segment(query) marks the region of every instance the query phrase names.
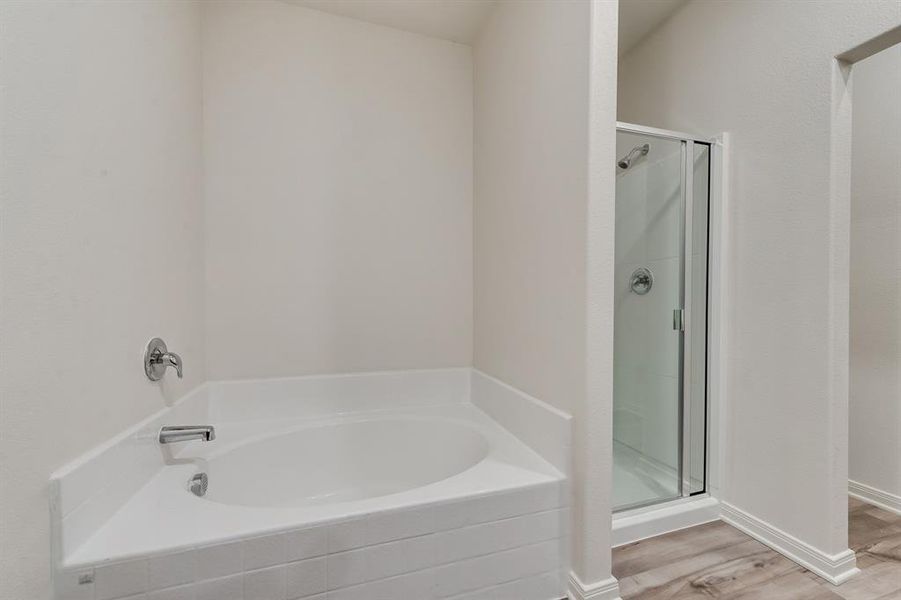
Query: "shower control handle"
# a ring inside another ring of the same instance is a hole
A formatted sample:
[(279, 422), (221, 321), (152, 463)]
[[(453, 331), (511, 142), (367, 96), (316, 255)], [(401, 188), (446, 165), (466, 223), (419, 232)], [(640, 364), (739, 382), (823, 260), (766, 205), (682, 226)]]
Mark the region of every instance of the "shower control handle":
[(176, 369), (177, 378), (183, 378), (183, 365), (181, 357), (177, 354), (173, 352), (169, 352), (165, 343), (161, 338), (153, 338), (148, 344), (144, 357), (144, 367), (146, 376), (152, 381), (159, 381), (164, 375), (168, 367), (172, 367)]
[(653, 274), (647, 267), (640, 267), (631, 274), (630, 281), (630, 287), (631, 291), (639, 295), (645, 295), (650, 291), (653, 285)]

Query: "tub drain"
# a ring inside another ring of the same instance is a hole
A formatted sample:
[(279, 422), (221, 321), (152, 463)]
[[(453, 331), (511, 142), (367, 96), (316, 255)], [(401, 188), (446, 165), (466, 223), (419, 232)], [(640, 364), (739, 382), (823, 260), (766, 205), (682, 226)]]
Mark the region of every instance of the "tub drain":
[(197, 474), (192, 477), (189, 483), (190, 485), (190, 491), (196, 496), (201, 497), (206, 494), (208, 487), (208, 475), (202, 472)]

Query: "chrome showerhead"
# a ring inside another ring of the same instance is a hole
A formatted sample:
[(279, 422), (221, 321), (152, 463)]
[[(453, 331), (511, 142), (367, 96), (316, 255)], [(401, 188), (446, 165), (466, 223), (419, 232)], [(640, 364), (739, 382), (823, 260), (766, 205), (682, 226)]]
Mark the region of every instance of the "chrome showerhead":
[(630, 168), (635, 160), (640, 157), (645, 156), (649, 153), (649, 144), (645, 144), (634, 147), (628, 154), (617, 162), (618, 167), (624, 170)]

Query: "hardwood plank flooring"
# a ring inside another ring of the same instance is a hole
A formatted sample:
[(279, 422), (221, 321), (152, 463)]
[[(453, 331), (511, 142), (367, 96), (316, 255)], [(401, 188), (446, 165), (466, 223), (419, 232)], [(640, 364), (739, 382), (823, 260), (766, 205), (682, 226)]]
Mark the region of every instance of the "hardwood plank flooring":
[(854, 499), (849, 499), (849, 545), (856, 553), (860, 574), (841, 586), (834, 586), (741, 532), (722, 522), (715, 522), (623, 546), (613, 551), (613, 573), (619, 580), (622, 600), (672, 600), (695, 599), (760, 600), (901, 600), (901, 517)]

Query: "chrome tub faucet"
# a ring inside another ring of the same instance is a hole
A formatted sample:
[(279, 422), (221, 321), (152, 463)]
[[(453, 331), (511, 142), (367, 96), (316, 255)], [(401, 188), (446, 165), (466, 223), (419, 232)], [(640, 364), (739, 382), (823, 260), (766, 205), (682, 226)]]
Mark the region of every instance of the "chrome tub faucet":
[(208, 425), (193, 425), (191, 426), (165, 426), (160, 429), (158, 439), (160, 444), (167, 444), (186, 441), (198, 440), (207, 442), (215, 440), (215, 430), (214, 426)]
[(182, 360), (180, 356), (173, 352), (169, 352), (165, 343), (161, 338), (153, 338), (148, 344), (144, 357), (144, 366), (147, 377), (152, 381), (159, 381), (163, 376), (168, 367), (175, 367), (178, 379), (183, 377), (183, 371)]

